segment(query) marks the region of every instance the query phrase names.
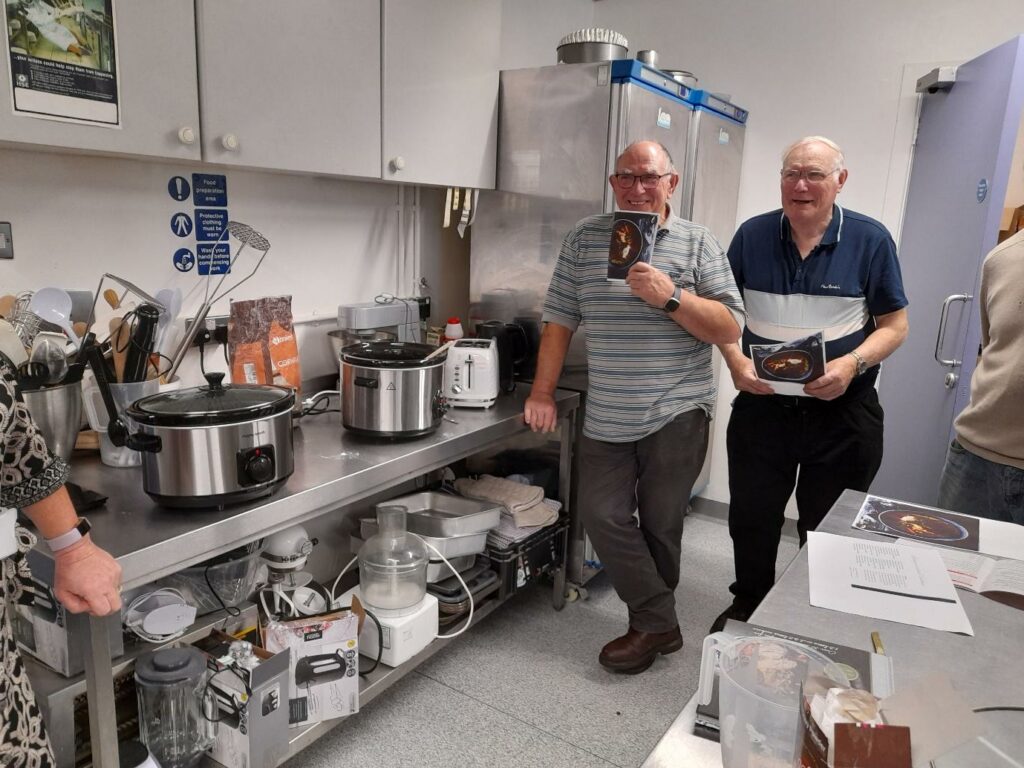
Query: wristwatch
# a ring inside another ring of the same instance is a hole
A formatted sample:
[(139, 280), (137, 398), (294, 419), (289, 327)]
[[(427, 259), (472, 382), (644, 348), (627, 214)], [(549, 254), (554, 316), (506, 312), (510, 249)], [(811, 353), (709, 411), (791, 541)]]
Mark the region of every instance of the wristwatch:
[(680, 301), (677, 297), (677, 292), (678, 291), (674, 290), (672, 296), (668, 299), (663, 308), (667, 313), (671, 313), (678, 309), (680, 305)]
[(852, 350), (848, 353), (856, 360), (856, 375), (859, 376), (865, 373), (868, 369), (870, 367), (865, 359), (855, 350)]
[(83, 538), (91, 529), (91, 525), (87, 518), (82, 517), (78, 519), (76, 525), (69, 531), (53, 538), (45, 540), (51, 552), (56, 553), (73, 545)]

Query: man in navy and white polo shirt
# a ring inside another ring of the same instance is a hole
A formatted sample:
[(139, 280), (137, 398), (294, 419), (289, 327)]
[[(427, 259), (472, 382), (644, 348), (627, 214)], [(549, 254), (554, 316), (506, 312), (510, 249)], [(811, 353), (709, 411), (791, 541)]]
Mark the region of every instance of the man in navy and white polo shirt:
[[(793, 144), (784, 154), (781, 175), (782, 209), (748, 219), (738, 230), (727, 253), (748, 314), (741, 347), (734, 344), (721, 347), (739, 395), (734, 402), (727, 434), (730, 500), (729, 523), (737, 580), (730, 586), (734, 603), (717, 620), (711, 631), (721, 629), (728, 617), (745, 621), (774, 584), (776, 558), (785, 507), (795, 487), (799, 514), (798, 529), (801, 545), (845, 489), (867, 490), (881, 463), (883, 443), (883, 413), (874, 387), (879, 364), (901, 345), (908, 330), (905, 296), (894, 242), (883, 224), (834, 203), (848, 176), (841, 149), (824, 137), (807, 137)], [(804, 396), (781, 396), (755, 377), (748, 346), (794, 340), (824, 330), (827, 364), (824, 376), (804, 386)]]
[(624, 286), (606, 279), (613, 216), (607, 213), (582, 220), (564, 239), (544, 305), (544, 326), (533, 387), (523, 415), (533, 431), (551, 431), (558, 420), (553, 395), (573, 332), (582, 322), (585, 326), (589, 381), (582, 441), (578, 446), (580, 474), (578, 507), (589, 536), (620, 598), (628, 605), (629, 625), (627, 633), (603, 646), (598, 661), (613, 672), (638, 673), (650, 667), (657, 655), (677, 651), (683, 646), (673, 595), (679, 579), (683, 516), (706, 453), (709, 417), (716, 395), (711, 366), (713, 344), (735, 344), (744, 318), (742, 304), (724, 251), (707, 229), (674, 216), (668, 201), (679, 180), (666, 149), (654, 141), (643, 141), (630, 145), (617, 160), (610, 181), (619, 209), (659, 213), (660, 217), (651, 264), (638, 263), (631, 267)]

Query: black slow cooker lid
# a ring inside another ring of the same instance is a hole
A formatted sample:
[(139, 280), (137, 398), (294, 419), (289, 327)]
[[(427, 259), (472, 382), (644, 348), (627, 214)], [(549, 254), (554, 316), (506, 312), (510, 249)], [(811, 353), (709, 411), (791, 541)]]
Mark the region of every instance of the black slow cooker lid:
[(210, 373), (206, 375), (208, 385), (151, 395), (136, 401), (125, 411), (129, 417), (140, 424), (174, 427), (189, 426), (212, 426), (238, 423), (272, 416), (290, 410), (294, 403), (294, 393), (290, 389), (269, 385), (223, 384), (224, 373)]
[(442, 353), (424, 363), (423, 359), (436, 350), (435, 346), (419, 343), (391, 341), (376, 341), (372, 342), (362, 342), (346, 346), (341, 351), (342, 361), (355, 365), (382, 368), (411, 368), (443, 364), (447, 353)]

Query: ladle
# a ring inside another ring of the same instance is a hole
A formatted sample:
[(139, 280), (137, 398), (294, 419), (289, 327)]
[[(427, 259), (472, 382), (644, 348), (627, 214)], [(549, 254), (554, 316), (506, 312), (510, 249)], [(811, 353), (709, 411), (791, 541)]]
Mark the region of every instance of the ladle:
[(51, 287), (44, 287), (34, 292), (28, 309), (44, 320), (60, 327), (74, 343), (76, 349), (81, 345), (81, 339), (74, 331), (70, 318), (72, 306), (72, 300), (69, 294), (62, 289)]

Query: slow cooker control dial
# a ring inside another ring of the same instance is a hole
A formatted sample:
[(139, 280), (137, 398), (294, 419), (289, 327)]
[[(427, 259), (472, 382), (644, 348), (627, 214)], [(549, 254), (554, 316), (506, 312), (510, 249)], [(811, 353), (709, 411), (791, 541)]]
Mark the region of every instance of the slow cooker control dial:
[(260, 485), (274, 480), (276, 475), (276, 465), (273, 447), (268, 445), (240, 451), (237, 456), (238, 478), (242, 486)]

